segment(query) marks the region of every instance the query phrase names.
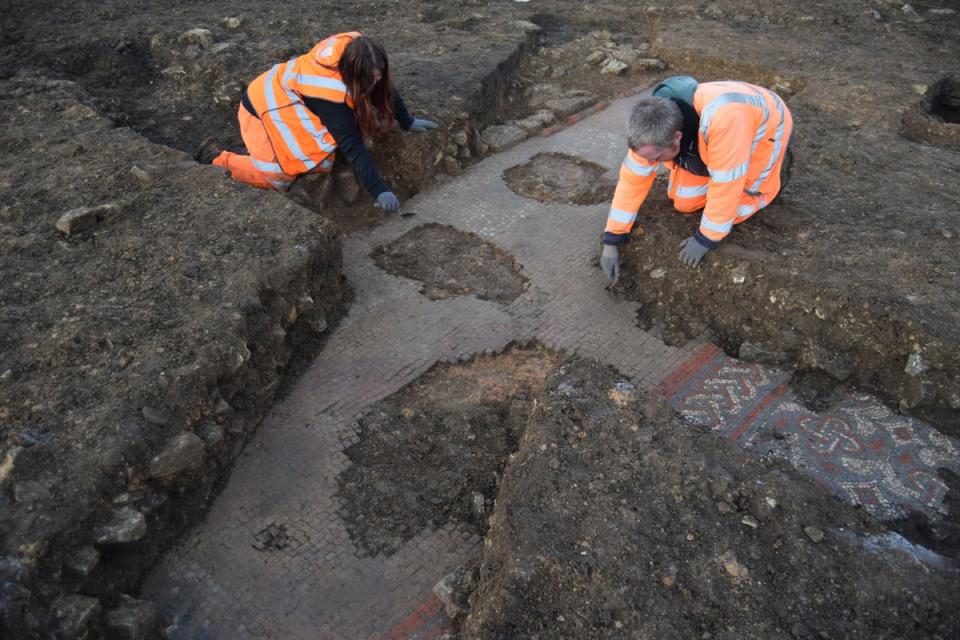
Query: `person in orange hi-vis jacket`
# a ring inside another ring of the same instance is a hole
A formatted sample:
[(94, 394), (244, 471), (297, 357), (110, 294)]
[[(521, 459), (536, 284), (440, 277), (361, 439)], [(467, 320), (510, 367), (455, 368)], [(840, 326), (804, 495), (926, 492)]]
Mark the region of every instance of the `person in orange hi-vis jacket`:
[(241, 135), (248, 154), (221, 151), (211, 137), (205, 140), (194, 155), (195, 159), (204, 164), (212, 164), (228, 169), (232, 178), (259, 188), (286, 191), (300, 174), (331, 171), (337, 150), (347, 159), (359, 180), (381, 208), (390, 213), (399, 210), (400, 201), (383, 180), (364, 144), (364, 138), (391, 129), (395, 121), (402, 129), (421, 133), (437, 127), (434, 122), (412, 117), (393, 85), (387, 56), (381, 45), (357, 31), (333, 35), (318, 43), (307, 53), (273, 66), (250, 83), (242, 97), (238, 113)]
[(681, 243), (680, 261), (694, 267), (729, 234), (733, 226), (746, 220), (771, 203), (785, 185), (792, 160), (790, 145), (793, 129), (792, 115), (780, 97), (770, 90), (743, 82), (728, 81), (699, 83), (688, 75), (669, 78), (655, 87), (652, 95), (641, 98), (633, 108), (628, 125), (628, 152), (621, 166), (619, 180), (608, 215), (604, 234), (601, 267), (611, 282), (619, 277), (619, 247), (627, 242), (638, 211), (649, 192), (661, 163), (669, 169), (668, 194), (678, 212), (689, 213), (703, 210), (697, 230)]

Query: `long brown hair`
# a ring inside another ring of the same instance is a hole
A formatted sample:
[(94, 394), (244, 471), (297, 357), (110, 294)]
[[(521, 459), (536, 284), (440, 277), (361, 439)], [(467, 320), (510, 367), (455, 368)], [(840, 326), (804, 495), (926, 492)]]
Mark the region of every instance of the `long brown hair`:
[[(364, 136), (371, 137), (379, 130), (388, 131), (392, 128), (394, 119), (394, 90), (386, 52), (380, 44), (366, 36), (360, 36), (353, 39), (343, 52), (338, 65), (338, 69), (353, 98), (356, 120)], [(374, 81), (374, 72), (379, 69), (382, 75), (379, 82)]]

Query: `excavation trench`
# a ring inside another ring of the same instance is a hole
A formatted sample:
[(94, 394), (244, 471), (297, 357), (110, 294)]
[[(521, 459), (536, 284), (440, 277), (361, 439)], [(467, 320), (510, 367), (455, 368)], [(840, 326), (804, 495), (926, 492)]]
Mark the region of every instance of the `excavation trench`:
[[(5, 352), (0, 406), (5, 424), (2, 455), (3, 591), (0, 595), (0, 628), (16, 637), (116, 635), (131, 624), (137, 637), (150, 637), (162, 622), (153, 603), (129, 599), (154, 561), (206, 513), (242, 450), (273, 403), (289, 391), (349, 307), (350, 291), (342, 273), (341, 241), (334, 223), (294, 204), (305, 200), (316, 210), (364, 210), (364, 205), (343, 195), (357, 185), (318, 191), (308, 183), (288, 200), (224, 180), (220, 171), (199, 167), (184, 156), (205, 136), (217, 132), (228, 145), (237, 143), (234, 116), (242, 79), (252, 77), (244, 61), (244, 33), (215, 29), (58, 47), (30, 58), (20, 73), (4, 73), (5, 119), (2, 149), (34, 159), (3, 167), (4, 270), (16, 275), (3, 294), (0, 340)], [(395, 159), (393, 180), (405, 198), (435, 178), (438, 164), (427, 162), (451, 132), (411, 139), (395, 134), (374, 150), (378, 160)], [(287, 547), (285, 530), (263, 526), (254, 540), (264, 548)], [(66, 164), (44, 165), (46, 156), (73, 159)], [(493, 75), (509, 73), (517, 61), (512, 58)], [(41, 128), (38, 113), (59, 114)], [(527, 36), (519, 38), (518, 52), (527, 48)]]
[[(152, 602), (129, 600), (149, 566), (207, 511), (244, 447), (275, 400), (289, 393), (349, 306), (350, 292), (342, 274), (339, 232), (367, 228), (382, 221), (341, 163), (331, 176), (302, 180), (286, 200), (224, 180), (218, 170), (197, 167), (182, 155), (213, 132), (226, 147), (239, 145), (233, 117), (244, 84), (265, 61), (283, 58), (300, 47), (274, 42), (250, 59), (243, 55), (251, 40), (242, 28), (223, 26), (60, 46), (25, 57), (22, 69), (3, 73), (8, 101), (3, 148), (40, 160), (48, 154), (75, 161), (56, 165), (28, 162), (5, 168), (4, 188), (16, 185), (2, 210), (11, 250), (4, 252), (4, 268), (20, 275), (4, 293), (3, 347), (28, 346), (5, 359), (3, 417), (22, 427), (4, 434), (4, 590), (2, 604), (4, 630), (19, 636), (115, 634), (130, 616), (144, 635), (161, 621)], [(441, 171), (456, 173), (484, 152), (478, 133), (497, 113), (507, 86), (536, 40), (535, 31), (520, 32), (512, 51), (488, 72), (463, 79), (457, 89), (471, 88), (465, 103), (480, 106), (432, 115), (449, 125), (439, 133), (420, 137), (393, 134), (373, 147), (378, 164), (392, 167), (391, 181), (404, 199), (418, 191)], [(288, 549), (297, 537), (272, 521), (252, 533), (260, 549)], [(519, 273), (489, 290), (494, 297), (516, 297), (525, 287)], [(50, 232), (54, 222), (33, 211), (71, 212), (59, 238)], [(507, 255), (481, 243), (479, 260), (498, 265)], [(35, 113), (60, 113), (52, 125), (38, 128)], [(303, 210), (295, 202), (323, 212), (333, 223)], [(446, 296), (470, 292), (458, 284)], [(72, 367), (53, 367), (67, 358)], [(58, 416), (71, 415), (66, 428)]]
[[(677, 435), (685, 428), (647, 392), (656, 392), (689, 423), (707, 424), (746, 448), (800, 467), (814, 454), (897, 454), (893, 489), (872, 475), (874, 457), (829, 488), (944, 556), (956, 556), (956, 456), (952, 442), (909, 414), (927, 416), (942, 433), (956, 435), (957, 343), (945, 301), (930, 296), (954, 266), (945, 260), (909, 292), (822, 257), (841, 253), (843, 238), (811, 251), (806, 227), (833, 224), (831, 201), (802, 202), (795, 194), (743, 229), (695, 275), (678, 269), (674, 246), (693, 228), (656, 195), (624, 256), (623, 301), (604, 291), (592, 261), (622, 148), (623, 107), (548, 138), (537, 133), (606, 97), (664, 76), (647, 42), (603, 34), (575, 37), (586, 25), (535, 15), (550, 50), (538, 53), (536, 31), (527, 25), (496, 55), (457, 49), (459, 39), (487, 37), (485, 21), (433, 9), (424, 21), (446, 28), (437, 44), (457, 69), (407, 76), (414, 108), (440, 104), (435, 84), (457, 95), (456, 107), (437, 107), (442, 131), (419, 138), (396, 132), (374, 143), (374, 156), (406, 203), (408, 217), (383, 220), (341, 163), (332, 175), (300, 180), (288, 199), (248, 189), (189, 162), (182, 153), (211, 132), (235, 146), (234, 111), (245, 80), (310, 45), (303, 34), (274, 40), (227, 25), (62, 49), (34, 60), (34, 74), (4, 75), (4, 149), (30, 158), (2, 174), (13, 198), (4, 207), (4, 269), (19, 275), (3, 301), (2, 346), (38, 344), (14, 355), (2, 391), (4, 417), (23, 427), (4, 435), (4, 624), (18, 635), (106, 633), (132, 615), (143, 630), (162, 624), (168, 636), (378, 636), (423, 604), (439, 576), (465, 566), (481, 566), (476, 612), (452, 611), (470, 637), (495, 637), (575, 620), (570, 637), (627, 633), (667, 606), (653, 597), (646, 615), (609, 593), (603, 577), (641, 566), (670, 593), (722, 602), (725, 593), (748, 594), (752, 605), (733, 621), (709, 606), (686, 617), (691, 629), (645, 629), (652, 635), (691, 634), (777, 619), (795, 638), (848, 631), (843, 622), (814, 629), (787, 600), (763, 604), (759, 574), (830, 592), (818, 614), (876, 631), (872, 602), (849, 606), (835, 549), (850, 547), (874, 576), (894, 572), (910, 596), (895, 602), (920, 629), (951, 636), (938, 562), (899, 538), (884, 538), (874, 522), (793, 481), (786, 467), (753, 464), (711, 434)], [(740, 78), (777, 87), (800, 113), (839, 127), (843, 116), (806, 101), (804, 79), (742, 63)], [(812, 156), (795, 189), (838, 182), (828, 171), (864, 161), (854, 149), (832, 149)], [(923, 234), (901, 231), (910, 250), (927, 257), (953, 230), (930, 195)], [(664, 47), (658, 56), (709, 80), (724, 59)], [(60, 238), (36, 211), (61, 211), (93, 207), (87, 228)], [(570, 618), (576, 604), (558, 587), (572, 583), (611, 607)], [(869, 544), (906, 547), (913, 569), (863, 555)], [(938, 89), (916, 110), (937, 126), (953, 127)], [(618, 55), (654, 65), (622, 76), (596, 72)], [(800, 276), (801, 267), (827, 263), (831, 290)], [(888, 241), (866, 232), (871, 262), (890, 260)], [(694, 554), (707, 583), (682, 568), (690, 541), (706, 540)], [(623, 372), (567, 361), (557, 369), (561, 353), (575, 353)], [(738, 411), (715, 411), (718, 384)], [(54, 471), (61, 449), (87, 453)], [(919, 587), (918, 560), (938, 577)], [(33, 113), (62, 115), (41, 131)], [(79, 159), (53, 170), (42, 157)], [(858, 425), (895, 436), (865, 439)], [(728, 351), (709, 350), (704, 328)], [(640, 589), (644, 581), (624, 574), (619, 582)], [(595, 48), (603, 56), (588, 64), (582, 53)], [(631, 479), (651, 473), (647, 492)], [(817, 517), (806, 520), (800, 506), (812, 503)]]

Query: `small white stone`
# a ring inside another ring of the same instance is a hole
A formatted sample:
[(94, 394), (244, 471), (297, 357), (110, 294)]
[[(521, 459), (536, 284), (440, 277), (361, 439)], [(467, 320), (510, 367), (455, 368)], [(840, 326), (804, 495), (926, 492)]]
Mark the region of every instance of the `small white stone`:
[(586, 57), (585, 61), (589, 64), (599, 64), (606, 58), (606, 54), (601, 50), (596, 50)]
[(929, 365), (924, 362), (920, 353), (915, 351), (916, 352), (911, 353), (906, 364), (904, 371), (907, 375), (914, 376), (920, 375), (929, 369)]
[(628, 68), (626, 64), (614, 58), (611, 58), (605, 63), (601, 69), (601, 74), (609, 74), (620, 75)]
[(182, 44), (195, 44), (204, 49), (210, 47), (213, 43), (213, 37), (212, 33), (209, 29), (201, 28), (195, 28), (184, 32), (178, 37), (178, 41)]

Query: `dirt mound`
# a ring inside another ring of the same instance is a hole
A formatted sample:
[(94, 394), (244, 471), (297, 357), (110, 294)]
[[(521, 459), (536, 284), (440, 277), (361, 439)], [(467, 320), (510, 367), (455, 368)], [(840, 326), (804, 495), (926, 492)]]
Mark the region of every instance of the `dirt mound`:
[(414, 228), (387, 245), (376, 248), (372, 255), (378, 265), (389, 273), (425, 282), (421, 293), (434, 301), (458, 295), (473, 295), (482, 300), (490, 300), (505, 304), (511, 302), (524, 291), (527, 281), (511, 256), (475, 235), (444, 225), (430, 223)]
[(656, 398), (639, 393), (614, 371), (580, 360), (559, 366), (540, 399), (517, 453), (508, 462), (486, 543), (479, 584), (460, 638), (547, 637), (555, 638), (805, 638), (952, 637), (960, 631), (951, 600), (960, 579), (953, 562), (881, 529), (861, 512), (844, 505), (781, 464), (750, 458), (707, 430), (686, 425)]

